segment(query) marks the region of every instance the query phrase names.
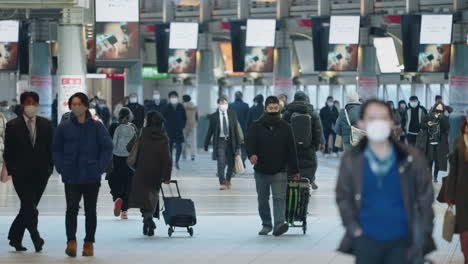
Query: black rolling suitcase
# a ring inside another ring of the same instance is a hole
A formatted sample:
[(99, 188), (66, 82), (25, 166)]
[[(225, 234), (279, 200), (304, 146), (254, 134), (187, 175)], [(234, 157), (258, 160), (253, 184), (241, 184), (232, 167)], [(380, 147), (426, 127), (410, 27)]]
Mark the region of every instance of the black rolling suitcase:
[(170, 182), (176, 184), (177, 192), (178, 196), (165, 196), (163, 189), (161, 187), (161, 191), (164, 203), (164, 209), (162, 213), (165, 223), (169, 226), (168, 233), (170, 238), (174, 232), (176, 227), (186, 228), (188, 233), (193, 237), (193, 226), (197, 224), (196, 215), (194, 203), (191, 199), (183, 199), (181, 196), (177, 181), (173, 180)]
[(307, 221), (308, 207), (310, 195), (310, 182), (308, 178), (304, 178), (299, 180), (295, 180), (289, 179), (288, 181), (286, 203), (286, 220), (290, 227), (302, 228), (304, 234), (306, 234), (307, 228)]

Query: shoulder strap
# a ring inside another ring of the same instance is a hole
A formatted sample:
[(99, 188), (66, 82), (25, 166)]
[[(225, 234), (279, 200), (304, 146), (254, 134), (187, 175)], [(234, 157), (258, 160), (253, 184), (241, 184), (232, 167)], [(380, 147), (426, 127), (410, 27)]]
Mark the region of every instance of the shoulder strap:
[(345, 106), (344, 110), (347, 121), (347, 122), (351, 128), (352, 125), (349, 118), (348, 112)]

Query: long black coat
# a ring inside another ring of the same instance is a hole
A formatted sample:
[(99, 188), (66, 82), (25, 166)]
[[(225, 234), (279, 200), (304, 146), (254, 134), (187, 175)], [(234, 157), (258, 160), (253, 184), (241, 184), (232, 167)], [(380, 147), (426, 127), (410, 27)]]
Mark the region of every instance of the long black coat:
[(183, 105), (179, 103), (175, 107), (171, 104), (167, 104), (164, 108), (163, 113), (162, 113), (166, 121), (165, 125), (167, 134), (171, 141), (178, 143), (184, 143), (184, 138), (183, 129), (185, 128), (187, 119), (185, 110)]
[(132, 122), (139, 129), (141, 129), (143, 127), (145, 116), (145, 108), (141, 105), (137, 103), (129, 103), (129, 104), (124, 107), (126, 107), (130, 109), (132, 111), (134, 118)]
[(334, 130), (335, 125), (339, 115), (338, 109), (334, 106), (330, 107), (327, 105), (321, 109), (320, 112), (320, 116), (324, 130)]
[[(163, 180), (171, 180), (172, 162), (169, 150), (169, 140), (160, 128), (150, 127), (148, 128), (144, 128), (140, 137), (135, 174), (133, 178), (131, 194), (130, 193), (129, 204), (130, 208), (155, 209), (159, 198), (158, 194)], [(129, 144), (130, 147), (136, 141), (132, 140)]]
[(249, 110), (247, 118), (246, 126), (247, 130), (255, 120), (256, 121), (263, 115), (264, 111), (264, 106), (263, 104), (259, 104), (251, 107)]
[(23, 180), (29, 184), (34, 184), (35, 180), (47, 181), (53, 170), (52, 151), (53, 129), (50, 121), (41, 117), (36, 117), (36, 138), (34, 147), (31, 143), (28, 129), (23, 115), (7, 123), (5, 133), (5, 144), (3, 157), (8, 171), (14, 178)]
[[(213, 160), (217, 160), (217, 149), (220, 133), (221, 121), (219, 117), (219, 110), (212, 114), (208, 117), (209, 121), (209, 126), (207, 134), (205, 138), (205, 143), (204, 145), (206, 151), (210, 143), (213, 138)], [(241, 145), (241, 137), (239, 133), (240, 129), (238, 128), (239, 124), (237, 120), (237, 116), (235, 112), (231, 110), (227, 110), (228, 119), (229, 133), (229, 137), (231, 140), (232, 148), (235, 154), (239, 153)]]
[(248, 104), (244, 102), (240, 99), (237, 99), (237, 100), (229, 105), (229, 108), (235, 112), (236, 112), (239, 123), (243, 129), (243, 133), (246, 134), (247, 130), (247, 121), (249, 113), (249, 108)]
[[(450, 125), (446, 116), (442, 116), (440, 123), (440, 140), (438, 143), (438, 149), (437, 156), (433, 159), (438, 161), (440, 171), (447, 171), (448, 165), (448, 156), (449, 152), (448, 137)], [(421, 129), (417, 137), (416, 147), (420, 149), (425, 154), (428, 159), (433, 155), (429, 155), (429, 151), (431, 150), (429, 141), (428, 128), (428, 123), (431, 119), (432, 114), (430, 114), (425, 116), (422, 120), (421, 125)]]
[(465, 157), (467, 149), (463, 135), (456, 137), (454, 149), (450, 163), (450, 169), (448, 181), (448, 186), (446, 196), (448, 200), (455, 200), (456, 204), (456, 233), (468, 232), (468, 192), (465, 190), (468, 190), (468, 162)]

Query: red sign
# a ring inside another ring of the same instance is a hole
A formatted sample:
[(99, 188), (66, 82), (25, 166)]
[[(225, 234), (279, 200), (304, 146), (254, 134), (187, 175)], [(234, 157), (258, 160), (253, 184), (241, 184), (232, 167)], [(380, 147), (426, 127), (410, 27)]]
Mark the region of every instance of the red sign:
[(300, 19), (302, 20), (297, 20), (297, 22), (298, 26), (303, 27), (312, 28), (313, 23), (311, 19)]
[(64, 85), (81, 85), (82, 82), (81, 78), (63, 78), (61, 84)]

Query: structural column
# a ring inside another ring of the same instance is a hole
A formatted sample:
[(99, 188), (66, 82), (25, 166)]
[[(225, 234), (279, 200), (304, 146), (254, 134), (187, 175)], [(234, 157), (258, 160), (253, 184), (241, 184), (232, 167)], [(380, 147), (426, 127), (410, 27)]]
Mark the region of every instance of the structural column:
[(143, 87), (142, 70), (142, 64), (140, 60), (139, 61), (131, 65), (132, 66), (128, 68), (126, 75), (125, 82), (125, 94), (128, 95), (133, 93), (137, 94), (139, 102), (139, 103), (143, 105), (144, 99)]
[(331, 11), (331, 7), (330, 0), (318, 0), (318, 16), (326, 16), (330, 15)]
[(198, 148), (203, 147), (204, 137), (206, 134), (208, 127), (208, 122), (207, 115), (213, 112), (217, 106), (218, 89), (217, 82), (214, 75), (214, 58), (210, 43), (211, 41), (211, 35), (207, 30), (209, 21), (211, 20), (212, 9), (210, 4), (210, 0), (200, 0), (200, 14), (199, 19), (200, 27), (205, 28), (204, 32), (199, 36), (199, 50), (197, 56), (197, 102), (199, 114), (199, 121), (197, 135)]
[(410, 14), (414, 13), (419, 12), (420, 6), (420, 0), (406, 0), (406, 13)]
[(58, 78), (58, 121), (60, 121), (63, 114), (69, 111), (67, 103), (70, 96), (77, 92), (87, 93), (86, 84), (86, 71), (85, 50), (82, 20), (82, 9), (64, 9), (63, 14), (63, 18), (58, 28), (58, 42), (59, 40), (58, 65), (59, 65), (57, 74)]
[(237, 0), (237, 15), (238, 19), (247, 19), (249, 16), (250, 10), (249, 5), (249, 1), (251, 0)]

